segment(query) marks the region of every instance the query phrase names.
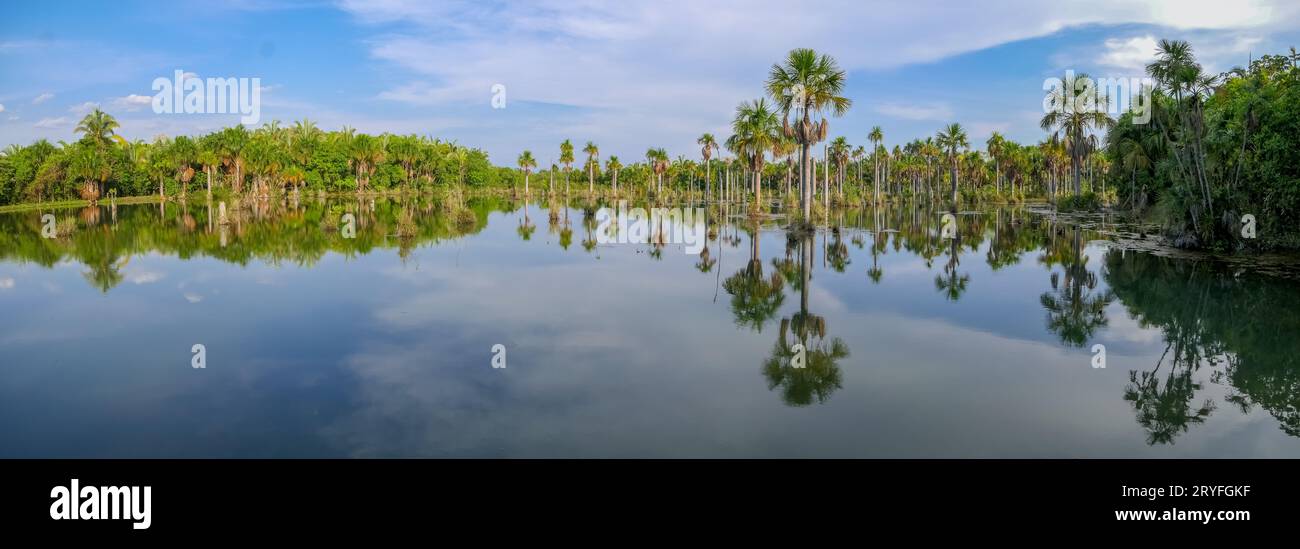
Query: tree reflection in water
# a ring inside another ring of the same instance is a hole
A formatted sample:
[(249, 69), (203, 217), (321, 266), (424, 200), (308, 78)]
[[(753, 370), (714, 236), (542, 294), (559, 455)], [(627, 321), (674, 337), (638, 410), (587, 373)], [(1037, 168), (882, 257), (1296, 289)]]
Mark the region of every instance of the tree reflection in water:
[[(800, 307), (798, 312), (781, 320), (778, 336), (770, 357), (763, 363), (762, 371), (770, 390), (779, 389), (784, 403), (790, 406), (805, 406), (826, 401), (834, 391), (842, 387), (842, 372), (837, 362), (849, 356), (848, 346), (839, 338), (827, 339), (827, 319), (809, 312), (809, 292), (814, 250), (813, 237), (808, 236), (787, 238), (786, 260), (778, 266), (778, 274), (795, 275), (799, 278)], [(793, 362), (797, 350), (796, 343), (804, 349), (805, 362), (803, 368), (797, 368)], [(794, 270), (790, 260), (793, 251), (798, 253), (799, 261)]]
[[(917, 283), (928, 300), (957, 299), (984, 288), (970, 282), (972, 277), (1010, 267), (1035, 256), (1048, 270), (1050, 288), (1031, 306), (1046, 317), (1035, 336), (1073, 349), (1085, 347), (1105, 330), (1118, 302), (1140, 327), (1158, 329), (1164, 341), (1150, 348), (1152, 366), (1130, 372), (1120, 392), (1150, 444), (1170, 444), (1193, 427), (1229, 410), (1268, 412), (1287, 435), (1300, 436), (1300, 322), (1300, 284), (1293, 280), (1255, 275), (1199, 262), (1110, 249), (1100, 256), (1100, 266), (1086, 254), (1087, 230), (1013, 208), (959, 216), (958, 240), (939, 239), (939, 214), (922, 207), (893, 204), (876, 209), (835, 213), (841, 227), (818, 236), (787, 234), (785, 251), (764, 266), (759, 225), (738, 226), (726, 206), (711, 208), (706, 246), (691, 262), (695, 271), (709, 274), (714, 296), (728, 294), (733, 322), (757, 333), (779, 318), (776, 342), (761, 368), (764, 377), (785, 403), (796, 407), (824, 401), (843, 383), (838, 362), (850, 354), (844, 342), (827, 334), (827, 320), (808, 311), (815, 250), (823, 249), (823, 272), (834, 278), (841, 269), (865, 285), (882, 280), (886, 270), (903, 258), (920, 258), (925, 263), (947, 254), (932, 292), (929, 279), (900, 274), (894, 284)], [(0, 215), (0, 261), (52, 268), (64, 262), (78, 264), (88, 285), (106, 293), (124, 283), (124, 271), (137, 255), (156, 254), (186, 260), (205, 257), (240, 266), (255, 262), (312, 266), (330, 253), (351, 257), (392, 249), (404, 258), (413, 248), (482, 231), (491, 212), (516, 213), (518, 238), (529, 241), (537, 229), (534, 217), (546, 215), (545, 206), (489, 197), (438, 201), (425, 197), (328, 199), (305, 193), (300, 198), (271, 201), (250, 198), (124, 206), (109, 201), (77, 210), (33, 210)], [(570, 246), (569, 210), (556, 200), (551, 225), (562, 246)], [(583, 249), (590, 249), (595, 238), (588, 207), (582, 210)], [(43, 238), (41, 215), (52, 212), (59, 223), (56, 238)], [(798, 311), (781, 318), (787, 288), (800, 296)], [(805, 345), (806, 368), (792, 368), (794, 345)], [(345, 213), (354, 216), (356, 234), (346, 237), (339, 228)], [(865, 268), (852, 264), (851, 253), (871, 253)], [(1204, 394), (1213, 383), (1230, 392), (1222, 398)], [(748, 232), (749, 251), (732, 254), (743, 242)], [(982, 257), (989, 268), (983, 272), (971, 262)], [(738, 270), (728, 258), (748, 256)], [(650, 244), (651, 255), (663, 247)]]

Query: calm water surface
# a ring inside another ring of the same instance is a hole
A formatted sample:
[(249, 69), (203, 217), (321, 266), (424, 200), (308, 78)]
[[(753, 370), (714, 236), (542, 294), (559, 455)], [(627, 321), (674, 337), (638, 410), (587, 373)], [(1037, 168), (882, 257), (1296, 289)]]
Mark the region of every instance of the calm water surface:
[[(756, 226), (734, 211), (711, 212), (707, 252), (689, 255), (682, 244), (596, 244), (594, 217), (575, 204), (552, 215), (544, 205), (481, 199), (460, 210), (429, 202), (366, 199), (229, 207), (225, 225), (207, 204), (122, 206), (0, 214), (0, 457), (300, 457), (304, 456), (707, 457), (1300, 457), (1300, 285), (1293, 280), (1117, 249), (1094, 232), (1019, 209), (991, 209), (958, 215), (958, 240), (940, 238), (940, 213), (911, 208), (835, 212), (812, 237), (788, 236), (779, 219)], [(338, 219), (351, 212), (356, 221), (356, 238), (343, 238)], [(194, 344), (206, 346), (206, 369), (190, 367)], [(506, 346), (506, 369), (491, 368), (495, 344)], [(57, 236), (41, 238), (45, 213), (56, 216)], [(806, 368), (791, 367), (797, 345), (807, 348)], [(1095, 344), (1105, 345), (1105, 368), (1094, 368)]]

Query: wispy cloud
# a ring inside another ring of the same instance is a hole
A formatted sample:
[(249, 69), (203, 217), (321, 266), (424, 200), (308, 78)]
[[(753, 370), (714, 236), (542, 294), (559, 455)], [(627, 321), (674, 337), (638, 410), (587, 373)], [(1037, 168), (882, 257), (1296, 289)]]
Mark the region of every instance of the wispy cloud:
[(69, 125), (69, 120), (65, 117), (56, 117), (52, 118), (44, 118), (40, 120), (33, 125), (35, 128), (48, 129), (62, 128)]
[(114, 108), (131, 112), (137, 111), (143, 108), (151, 105), (152, 97), (134, 94), (114, 99), (111, 104)]
[[(780, 0), (721, 0), (707, 4), (686, 0), (635, 1), (612, 3), (544, 1), (534, 3), (424, 2), (394, 0), (343, 0), (339, 6), (376, 31), (367, 41), (371, 56), (395, 69), (396, 79), (376, 98), (409, 105), (454, 108), (487, 104), (492, 83), (506, 84), (511, 100), (569, 106), (578, 109), (552, 121), (556, 126), (584, 126), (589, 123), (596, 133), (586, 136), (625, 150), (651, 143), (667, 144), (671, 150), (690, 150), (698, 132), (724, 129), (736, 102), (761, 95), (762, 76), (792, 47), (803, 46), (830, 52), (851, 72), (931, 62), (1020, 40), (1045, 36), (1068, 27), (1095, 24), (1150, 24), (1189, 29), (1242, 29), (1274, 24), (1278, 17), (1298, 11), (1288, 1), (1248, 0), (1230, 6), (1214, 2), (1159, 0), (1138, 4), (1125, 0), (1047, 3), (1025, 0), (958, 6), (938, 0), (874, 3), (820, 4), (794, 10)], [(947, 120), (957, 115), (949, 105), (885, 104), (875, 112), (903, 120)], [(688, 134), (665, 130), (671, 126), (694, 127)], [(782, 28), (779, 34), (760, 30)], [(852, 47), (843, 39), (853, 35)]]
[(31, 103), (34, 105), (38, 105), (43, 103), (53, 98), (55, 94), (49, 93), (42, 93), (34, 98)]
[(86, 114), (100, 107), (99, 103), (88, 101), (83, 103), (71, 106), (69, 109), (70, 113), (81, 116)]

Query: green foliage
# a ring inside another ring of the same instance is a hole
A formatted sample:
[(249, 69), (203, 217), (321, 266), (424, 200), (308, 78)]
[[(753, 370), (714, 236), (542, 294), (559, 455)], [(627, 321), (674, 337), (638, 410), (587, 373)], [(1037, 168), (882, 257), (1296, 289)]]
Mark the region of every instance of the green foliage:
[[(1267, 55), (1253, 61), (1249, 68), (1238, 68), (1215, 78), (1204, 76), (1185, 43), (1165, 43), (1166, 52), (1150, 69), (1162, 86), (1154, 95), (1151, 123), (1135, 124), (1133, 113), (1125, 113), (1107, 138), (1106, 159), (1116, 167), (1107, 179), (1119, 192), (1120, 203), (1137, 210), (1150, 209), (1176, 245), (1221, 250), (1258, 249), (1300, 249), (1300, 71), (1289, 57)], [(1246, 213), (1255, 216), (1257, 239), (1242, 238), (1241, 222)], [(1169, 65), (1181, 69), (1170, 73)]]
[(210, 179), (214, 195), (273, 194), (296, 188), (317, 192), (384, 191), (423, 189), (449, 185), (484, 187), (512, 184), (517, 171), (492, 165), (486, 152), (416, 135), (364, 135), (347, 128), (334, 132), (324, 132), (307, 119), (283, 128), (277, 120), (251, 131), (240, 125), (198, 137), (160, 138), (151, 143), (126, 141), (115, 134), (118, 125), (111, 115), (95, 110), (76, 127), (82, 138), (72, 143), (51, 144), (43, 139), (25, 147), (14, 144), (0, 153), (0, 206), (19, 203), (102, 198), (112, 192), (120, 197), (159, 194), (174, 196), (207, 190)]

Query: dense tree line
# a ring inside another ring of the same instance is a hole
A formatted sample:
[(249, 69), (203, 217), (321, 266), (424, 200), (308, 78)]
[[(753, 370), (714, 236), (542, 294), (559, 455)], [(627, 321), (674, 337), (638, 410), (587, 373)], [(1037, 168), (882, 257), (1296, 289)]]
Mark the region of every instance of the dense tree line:
[(39, 141), (25, 147), (12, 144), (0, 156), (0, 204), (76, 199), (93, 200), (110, 196), (160, 195), (166, 197), (200, 192), (265, 195), (302, 189), (328, 192), (414, 189), (451, 184), (474, 186), (491, 185), (510, 170), (492, 166), (485, 152), (448, 142), (414, 135), (367, 135), (348, 128), (332, 132), (322, 131), (307, 119), (286, 127), (274, 121), (251, 131), (241, 125), (200, 136), (159, 137), (152, 142), (128, 141), (117, 135), (118, 122), (110, 115), (98, 110), (87, 115), (75, 129), (82, 137), (73, 143)]
[[(1147, 68), (1158, 86), (1153, 98), (1154, 114), (1149, 124), (1135, 124), (1132, 113), (1124, 113), (1107, 136), (1105, 154), (1115, 168), (1108, 177), (1121, 191), (1123, 204), (1136, 210), (1149, 210), (1164, 224), (1175, 243), (1188, 247), (1239, 248), (1300, 248), (1300, 148), (1300, 71), (1294, 49), (1290, 56), (1267, 55), (1251, 62), (1249, 68), (1238, 68), (1219, 76), (1205, 74), (1186, 42), (1161, 42), (1159, 58)], [(1251, 214), (1257, 222), (1254, 239), (1242, 236), (1243, 217)]]
[[(643, 158), (625, 162), (612, 155), (602, 161), (599, 145), (589, 140), (579, 152), (571, 139), (561, 143), (548, 167), (531, 151), (522, 151), (512, 168), (493, 166), (485, 152), (432, 138), (409, 135), (365, 135), (348, 128), (328, 133), (305, 120), (283, 128), (277, 121), (252, 130), (238, 126), (202, 136), (128, 142), (116, 134), (118, 124), (111, 116), (96, 110), (79, 122), (77, 142), (8, 147), (0, 156), (0, 204), (155, 194), (164, 198), (196, 192), (264, 195), (294, 191), (379, 192), (447, 187), (514, 187), (529, 195), (538, 184), (547, 196), (572, 193), (572, 178), (587, 176), (586, 194), (665, 198), (695, 197), (724, 202), (751, 201), (762, 208), (778, 203), (807, 217), (832, 205), (921, 201), (956, 207), (962, 203), (1015, 203), (1034, 198), (1065, 209), (1116, 207), (1154, 215), (1177, 246), (1226, 248), (1300, 248), (1300, 231), (1295, 230), (1300, 204), (1300, 90), (1296, 56), (1267, 56), (1220, 76), (1205, 75), (1186, 42), (1161, 41), (1158, 59), (1147, 68), (1155, 82), (1150, 123), (1136, 125), (1131, 111), (1112, 119), (1105, 108), (1111, 99), (1100, 95), (1060, 97), (1065, 101), (1088, 100), (1100, 109), (1049, 112), (1040, 123), (1047, 136), (1036, 144), (1018, 144), (997, 133), (974, 148), (961, 124), (948, 124), (932, 136), (889, 147), (879, 126), (865, 136), (870, 145), (853, 145), (848, 136), (830, 137), (828, 117), (843, 115), (853, 103), (842, 95), (846, 74), (830, 56), (797, 48), (770, 70), (764, 97), (739, 104), (728, 137), (699, 136), (699, 160), (651, 146)], [(1246, 239), (1239, 231), (1247, 213), (1256, 219), (1258, 239)]]

